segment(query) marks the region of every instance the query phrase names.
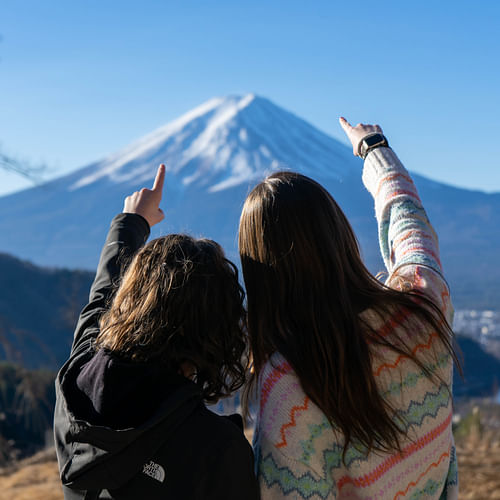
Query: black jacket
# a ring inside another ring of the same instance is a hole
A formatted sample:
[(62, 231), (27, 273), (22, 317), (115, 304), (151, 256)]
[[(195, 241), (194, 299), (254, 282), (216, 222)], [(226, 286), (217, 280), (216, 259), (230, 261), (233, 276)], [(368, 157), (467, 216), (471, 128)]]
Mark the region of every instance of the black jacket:
[(70, 357), (58, 374), (56, 382), (55, 437), (57, 455), (65, 499), (111, 498), (116, 499), (190, 499), (247, 500), (259, 498), (258, 487), (253, 470), (253, 453), (239, 426), (230, 418), (218, 416), (207, 409), (195, 384), (181, 376), (165, 372), (161, 366), (153, 363), (134, 363), (121, 360), (109, 352), (94, 349), (94, 341), (99, 332), (98, 319), (107, 306), (114, 281), (132, 256), (145, 242), (149, 234), (149, 225), (141, 216), (121, 213), (112, 222), (90, 293), (89, 302), (82, 311), (76, 329)]

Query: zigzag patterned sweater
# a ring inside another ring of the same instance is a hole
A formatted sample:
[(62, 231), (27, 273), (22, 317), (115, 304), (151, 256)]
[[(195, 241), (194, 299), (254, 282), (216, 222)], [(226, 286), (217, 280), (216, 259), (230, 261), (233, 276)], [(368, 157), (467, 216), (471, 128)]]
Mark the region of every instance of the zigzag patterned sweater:
[[(343, 440), (340, 433), (334, 431), (322, 412), (304, 393), (298, 379), (285, 359), (277, 352), (267, 364), (260, 379), (260, 408), (254, 443), (258, 475), (263, 499), (395, 499), (458, 499), (457, 461), (451, 428), (452, 404), (449, 388), (452, 382), (452, 360), (435, 333), (412, 316), (399, 313), (382, 320), (368, 310), (364, 313), (381, 334), (389, 336), (396, 331), (411, 344), (413, 352), (421, 356), (427, 368), (440, 376), (444, 383), (431, 381), (415, 363), (387, 348), (377, 347), (372, 348), (373, 370), (380, 392), (397, 411), (398, 422), (404, 422), (407, 432), (402, 444), (402, 453), (368, 452), (359, 446), (348, 448), (344, 465), (342, 461)], [(375, 199), (375, 210), (378, 223), (380, 248), (389, 274), (388, 284), (396, 289), (402, 280), (431, 298), (442, 310), (451, 324), (453, 313), (447, 285), (442, 275), (437, 238), (428, 220), (410, 176), (390, 148), (378, 148), (368, 154), (363, 170), (363, 182)]]

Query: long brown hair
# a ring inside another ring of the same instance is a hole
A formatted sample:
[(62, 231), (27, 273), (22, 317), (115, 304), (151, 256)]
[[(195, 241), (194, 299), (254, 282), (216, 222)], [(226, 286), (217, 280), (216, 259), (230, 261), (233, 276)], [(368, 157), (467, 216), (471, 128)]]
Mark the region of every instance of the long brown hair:
[(368, 310), (382, 318), (399, 311), (406, 311), (434, 329), (448, 351), (455, 359), (450, 328), (440, 310), (428, 298), (411, 290), (404, 292), (388, 288), (371, 275), (362, 262), (356, 237), (345, 215), (330, 194), (320, 185), (308, 177), (292, 172), (281, 172), (271, 175), (253, 189), (245, 201), (240, 221), (239, 248), (247, 296), (249, 335), (254, 368), (249, 392), (273, 353), (278, 352), (286, 358), (298, 377), (305, 393), (323, 412), (335, 428), (344, 434), (344, 455), (350, 442), (383, 451), (400, 450), (401, 429), (393, 418), (394, 410), (378, 391), (372, 369), (370, 344), (377, 344), (389, 347), (413, 360), (431, 378), (435, 377), (413, 351), (405, 338), (389, 339), (380, 334), (361, 313)]
[(184, 364), (193, 367), (196, 373), (195, 382), (200, 386), (204, 399), (209, 402), (214, 402), (240, 388), (244, 383), (247, 368), (244, 293), (238, 281), (238, 272), (234, 264), (225, 258), (223, 251), (216, 242), (205, 239), (197, 239), (181, 234), (173, 234), (150, 241), (136, 254), (125, 273), (108, 311), (101, 317), (100, 324), (101, 331), (97, 341), (97, 347), (107, 349), (126, 359), (134, 361), (159, 361), (174, 373), (179, 372)]

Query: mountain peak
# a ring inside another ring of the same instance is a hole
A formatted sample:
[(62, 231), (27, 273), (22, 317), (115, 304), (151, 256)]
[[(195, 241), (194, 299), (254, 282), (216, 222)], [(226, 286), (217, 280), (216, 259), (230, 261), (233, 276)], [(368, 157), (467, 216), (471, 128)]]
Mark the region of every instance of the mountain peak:
[(233, 118), (243, 109), (249, 105), (253, 101), (263, 101), (263, 98), (257, 97), (252, 92), (243, 96), (237, 95), (230, 95), (222, 97), (214, 97), (186, 113), (180, 117), (152, 133), (163, 131), (169, 133), (175, 130), (182, 129), (186, 124), (194, 120), (199, 119), (209, 114), (214, 114), (219, 117), (219, 121), (229, 120)]
[[(318, 172), (339, 178), (344, 177), (353, 163), (353, 159), (346, 147), (296, 116), (262, 97), (250, 93), (245, 95), (233, 95), (213, 98), (142, 138), (122, 150), (87, 169), (73, 174), (70, 190), (75, 190), (104, 179), (117, 183), (127, 183), (137, 185), (151, 180), (159, 163), (165, 163), (168, 172), (176, 177), (181, 186), (196, 185), (210, 191), (217, 191), (265, 176), (269, 172), (281, 169), (299, 170), (303, 172)], [(336, 166), (331, 164), (332, 153), (344, 160)]]

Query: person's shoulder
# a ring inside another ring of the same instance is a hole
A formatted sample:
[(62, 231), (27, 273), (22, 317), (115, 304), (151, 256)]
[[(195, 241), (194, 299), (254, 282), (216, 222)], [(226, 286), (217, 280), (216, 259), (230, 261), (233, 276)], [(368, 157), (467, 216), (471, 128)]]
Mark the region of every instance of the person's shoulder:
[(243, 419), (240, 415), (236, 414), (229, 416), (218, 415), (206, 407), (202, 407), (199, 413), (199, 419), (203, 421), (203, 425), (212, 430), (214, 434), (225, 437), (230, 440), (233, 439), (238, 440), (242, 439), (246, 441), (244, 434), (244, 428)]
[(190, 453), (190, 461), (201, 473), (197, 480), (202, 482), (203, 498), (231, 499), (235, 498), (248, 499), (259, 499), (259, 488), (254, 472), (254, 456), (252, 448), (239, 424), (239, 419), (218, 415), (205, 407), (201, 407), (189, 424), (196, 426), (196, 431), (191, 437), (196, 443), (196, 454)]
[(259, 383), (260, 388), (259, 415), (261, 424), (272, 437), (272, 442), (280, 442), (282, 439), (283, 425), (286, 429), (286, 434), (296, 432), (299, 428), (302, 433), (302, 427), (322, 420), (323, 415), (321, 411), (305, 393), (298, 377), (288, 361), (281, 354), (274, 354), (263, 369)]
[(263, 368), (259, 378), (260, 396), (260, 406), (262, 412), (268, 401), (277, 397), (281, 399), (280, 396), (283, 392), (291, 391), (296, 394), (302, 392), (302, 390), (296, 374), (289, 362), (279, 353), (274, 353), (266, 363)]
[(243, 419), (238, 414), (230, 417), (218, 415), (209, 409), (204, 405), (200, 405), (196, 412), (194, 412), (189, 420), (189, 425), (191, 432), (197, 436), (200, 441), (208, 445), (220, 448), (224, 446), (224, 443), (231, 442), (241, 443), (250, 446), (244, 434), (243, 427)]

